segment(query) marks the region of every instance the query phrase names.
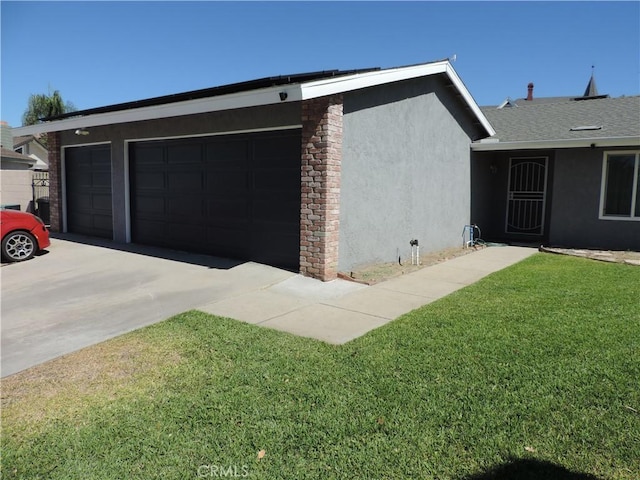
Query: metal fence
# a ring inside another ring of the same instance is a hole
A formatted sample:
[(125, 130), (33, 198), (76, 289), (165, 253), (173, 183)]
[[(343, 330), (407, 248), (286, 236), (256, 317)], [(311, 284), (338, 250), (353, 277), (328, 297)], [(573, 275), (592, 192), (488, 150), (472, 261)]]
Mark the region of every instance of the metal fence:
[(50, 214), (49, 191), (49, 171), (33, 171), (32, 185), (34, 214), (40, 217), (46, 225), (50, 225)]

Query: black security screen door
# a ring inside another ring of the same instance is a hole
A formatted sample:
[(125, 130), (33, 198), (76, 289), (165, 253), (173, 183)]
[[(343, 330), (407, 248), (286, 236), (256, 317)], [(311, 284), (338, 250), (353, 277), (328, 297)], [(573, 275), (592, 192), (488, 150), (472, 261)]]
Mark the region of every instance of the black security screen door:
[(131, 143), (130, 151), (132, 241), (138, 243), (227, 257), (250, 260), (295, 270), (299, 268), (300, 214), (300, 166), (301, 138), (299, 130), (281, 131)]
[(547, 157), (538, 157), (536, 158), (511, 158), (510, 163), (507, 205), (506, 232), (535, 235), (542, 235), (544, 229), (547, 174)]

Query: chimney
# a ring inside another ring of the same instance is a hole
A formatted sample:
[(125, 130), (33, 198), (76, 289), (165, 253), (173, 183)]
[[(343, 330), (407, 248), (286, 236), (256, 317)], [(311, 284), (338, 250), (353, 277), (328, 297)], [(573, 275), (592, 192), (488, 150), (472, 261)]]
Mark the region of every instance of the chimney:
[(532, 101), (533, 99), (533, 93), (534, 85), (533, 83), (529, 83), (527, 87), (528, 91), (527, 97), (526, 100), (528, 101)]

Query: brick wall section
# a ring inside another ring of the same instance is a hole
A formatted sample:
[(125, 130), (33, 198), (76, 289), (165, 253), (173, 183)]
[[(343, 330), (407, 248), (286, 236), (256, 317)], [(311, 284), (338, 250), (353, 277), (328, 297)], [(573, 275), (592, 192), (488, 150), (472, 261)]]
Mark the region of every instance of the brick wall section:
[(50, 132), (47, 137), (48, 145), (49, 175), (50, 223), (50, 231), (55, 232), (62, 232), (62, 186), (61, 153), (60, 136), (59, 132)]
[(339, 233), (340, 183), (341, 168), (343, 121), (343, 98), (341, 94), (302, 101), (302, 131), (301, 210), (300, 268), (301, 274), (329, 282), (337, 277)]

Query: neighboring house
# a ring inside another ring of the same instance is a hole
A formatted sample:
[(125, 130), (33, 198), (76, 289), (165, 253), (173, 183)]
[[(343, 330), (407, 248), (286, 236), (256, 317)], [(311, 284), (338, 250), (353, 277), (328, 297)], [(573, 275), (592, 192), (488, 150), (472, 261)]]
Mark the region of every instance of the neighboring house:
[(36, 160), (36, 163), (33, 168), (35, 170), (48, 170), (48, 151), (46, 146), (42, 144), (38, 138), (32, 135), (26, 135), (28, 136), (17, 137), (13, 139), (14, 151), (30, 157)]
[(33, 158), (14, 151), (13, 149), (2, 146), (1, 158), (3, 170), (28, 170), (33, 168), (37, 162), (37, 160)]
[(598, 94), (593, 75), (583, 96), (571, 97), (534, 98), (533, 84), (529, 84), (527, 98), (512, 100), (508, 99), (497, 107), (483, 107), (482, 111), (497, 132), (492, 138), (476, 140), (472, 145), (472, 221), (480, 226), (484, 240), (514, 243), (518, 242), (570, 247), (625, 250), (640, 250), (640, 96), (614, 98)]
[(29, 211), (32, 206), (33, 195), (32, 194), (32, 179), (33, 173), (32, 169), (38, 160), (14, 151), (14, 147), (11, 132), (11, 128), (4, 122), (0, 122), (1, 140), (0, 179), (0, 205), (6, 206), (24, 211)]
[(448, 60), (398, 68), (321, 72), (269, 78), (64, 114), (39, 125), (17, 129), (17, 135), (48, 134), (51, 187), (51, 229), (110, 238), (118, 242), (132, 242), (250, 260), (285, 267), (322, 280), (335, 279), (338, 271), (347, 271), (367, 263), (405, 259), (411, 254), (410, 240), (418, 239), (423, 252), (461, 245), (461, 232), (470, 219), (470, 143), (495, 133)]

